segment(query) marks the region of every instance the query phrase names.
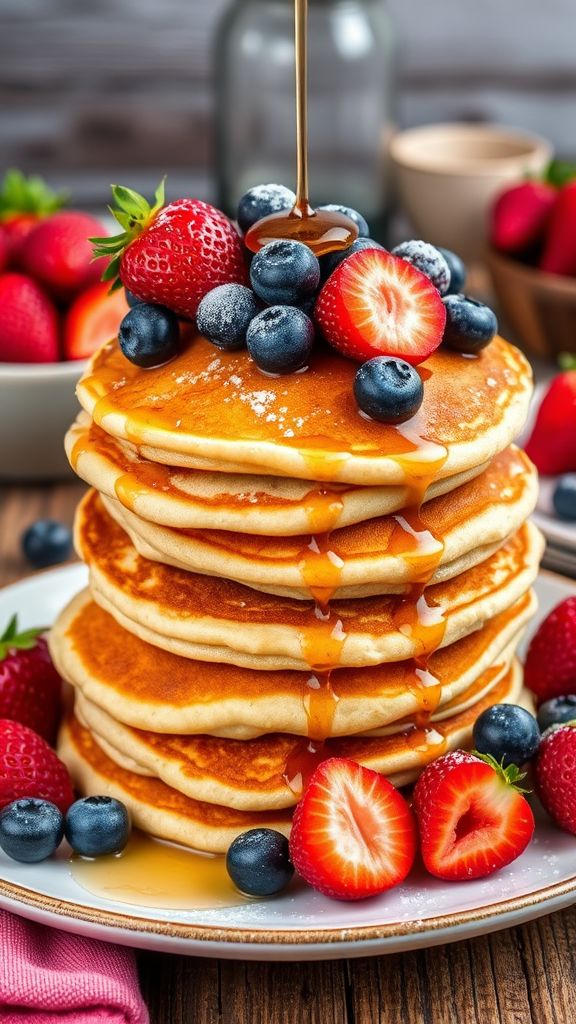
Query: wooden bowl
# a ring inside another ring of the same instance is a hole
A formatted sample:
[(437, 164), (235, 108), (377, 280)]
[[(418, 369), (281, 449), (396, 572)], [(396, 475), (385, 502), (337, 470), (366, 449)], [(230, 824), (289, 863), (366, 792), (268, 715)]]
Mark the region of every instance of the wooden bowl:
[(487, 262), (503, 320), (507, 323), (519, 343), (538, 356), (554, 359), (561, 352), (576, 353), (576, 279), (547, 273), (491, 250), (487, 253)]

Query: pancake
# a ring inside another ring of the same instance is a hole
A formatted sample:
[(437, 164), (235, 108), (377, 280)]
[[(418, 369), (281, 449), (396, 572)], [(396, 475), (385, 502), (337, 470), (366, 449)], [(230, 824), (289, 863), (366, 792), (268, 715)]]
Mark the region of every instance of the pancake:
[(78, 508), (75, 531), (77, 551), (89, 567), (91, 595), (121, 626), (148, 642), (180, 656), (264, 670), (343, 666), (361, 666), (424, 656), (430, 646), (447, 646), (466, 635), (519, 599), (535, 581), (543, 541), (534, 525), (526, 524), (489, 559), (455, 579), (426, 588), (424, 603), (416, 604), (414, 627), (408, 636), (406, 629), (409, 611), (405, 597), (387, 596), (332, 602), (329, 616), (319, 616), (314, 604), (264, 594), (233, 582), (188, 572), (146, 560), (137, 553), (126, 533), (108, 516), (95, 492), (89, 493)]
[(535, 609), (535, 597), (529, 592), (512, 606), (466, 638), (431, 654), (426, 671), (410, 660), (370, 668), (333, 670), (328, 680), (309, 671), (260, 672), (217, 663), (192, 661), (153, 647), (123, 629), (86, 594), (78, 595), (58, 617), (49, 637), (51, 654), (62, 676), (88, 699), (128, 726), (155, 732), (187, 734), (202, 733), (245, 739), (269, 732), (283, 732), (320, 739), (366, 732), (419, 713), (431, 713), (466, 690), (486, 671), (498, 663), (504, 651), (516, 640)]
[[(69, 460), (76, 473), (89, 484), (148, 521), (177, 528), (229, 530), (258, 535), (285, 536), (324, 532), (398, 511), (411, 500), (410, 488), (400, 486), (376, 487), (335, 484), (319, 487), (317, 482), (284, 477), (231, 474), (164, 466), (143, 459), (133, 445), (114, 439), (90, 420), (86, 413), (81, 413), (66, 435), (65, 444)], [(452, 477), (446, 477), (432, 484), (424, 496), (424, 501), (451, 491), (487, 468), (486, 463)]]
[(229, 472), (259, 473), (362, 485), (418, 485), (420, 496), (435, 479), (450, 477), (484, 463), (503, 450), (520, 431), (525, 420), (532, 387), (530, 366), (522, 354), (499, 337), (473, 358), (440, 347), (418, 370), (425, 382), (423, 404), (415, 417), (401, 425), (386, 425), (359, 415), (351, 388), (358, 365), (327, 348), (318, 348), (307, 371), (279, 377), (262, 374), (246, 352), (222, 352), (198, 336), (171, 362), (159, 368), (142, 370), (124, 359), (116, 339), (99, 349), (76, 389), (81, 405), (108, 434), (136, 445), (144, 458), (169, 465)]
[[(201, 736), (169, 735), (135, 730), (122, 724), (80, 696), (76, 701), (75, 715), (93, 734), (99, 746), (119, 765), (138, 774), (158, 778), (178, 791), (194, 799), (244, 810), (274, 810), (295, 805), (299, 797), (298, 789), (287, 782), (287, 770), (303, 741), (297, 737), (286, 734), (270, 734), (247, 741)], [(323, 757), (349, 757), (384, 774), (397, 784), (412, 781), (427, 761), (448, 749), (470, 745), (472, 725), (479, 714), (492, 703), (515, 702), (522, 685), (522, 674), (517, 661), (512, 669), (509, 659), (497, 676), (489, 669), (484, 683), (479, 679), (480, 687), (488, 690), (481, 696), (475, 695), (470, 706), (420, 728), (410, 723), (398, 728), (396, 732), (376, 738), (357, 737), (328, 740), (323, 748)]]
[(105, 754), (88, 731), (73, 717), (68, 717), (62, 725), (58, 743), (58, 754), (67, 764), (76, 788), (85, 795), (110, 795), (124, 802), (129, 811), (134, 825), (159, 838), (174, 841), (195, 849), (210, 852), (225, 852), (236, 836), (252, 827), (269, 827), (289, 835), (291, 812), (287, 810), (264, 812), (244, 812), (213, 804), (196, 801), (181, 794), (157, 779), (146, 778), (121, 768)]
[(512, 446), (499, 454), (482, 474), (456, 490), (427, 502), (417, 515), (413, 510), (338, 529), (320, 538), (301, 537), (272, 538), (217, 530), (192, 531), (178, 530), (151, 523), (125, 509), (118, 501), (102, 496), (106, 508), (130, 536), (135, 547), (146, 558), (207, 575), (225, 577), (262, 591), (306, 600), (325, 593), (333, 599), (389, 593), (405, 593), (412, 582), (440, 582), (452, 578), (484, 560), (527, 519), (535, 505), (537, 494), (537, 472), (524, 454)]

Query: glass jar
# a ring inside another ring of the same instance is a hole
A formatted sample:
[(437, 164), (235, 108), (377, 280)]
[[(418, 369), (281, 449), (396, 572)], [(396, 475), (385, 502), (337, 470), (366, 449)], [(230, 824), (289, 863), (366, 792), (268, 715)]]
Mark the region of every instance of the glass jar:
[[(308, 138), (310, 197), (312, 204), (337, 203), (353, 206), (367, 218), (373, 235), (378, 236), (384, 229), (390, 194), (387, 151), (392, 130), (393, 88), (393, 35), (385, 0), (309, 0), (308, 29)], [(240, 196), (252, 185), (274, 182), (296, 187), (294, 0), (235, 0), (218, 27), (215, 50), (215, 78), (217, 94), (217, 174), (220, 206), (233, 216)]]

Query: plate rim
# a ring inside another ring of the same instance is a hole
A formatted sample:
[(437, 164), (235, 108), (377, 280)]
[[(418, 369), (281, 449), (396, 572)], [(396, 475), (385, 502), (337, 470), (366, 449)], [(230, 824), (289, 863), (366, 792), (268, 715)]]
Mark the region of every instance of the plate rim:
[(276, 946), (296, 945), (307, 946), (395, 939), (450, 930), (499, 918), (525, 910), (540, 907), (548, 902), (572, 894), (576, 903), (576, 872), (571, 878), (545, 887), (537, 891), (460, 912), (440, 915), (420, 920), (349, 926), (308, 929), (263, 929), (228, 927), (224, 925), (210, 926), (198, 923), (165, 920), (88, 906), (48, 895), (0, 878), (0, 896), (34, 909), (73, 921), (131, 934), (155, 935), (198, 943), (217, 943)]
[[(203, 944), (225, 944), (230, 948), (241, 946), (264, 946), (276, 948), (298, 945), (303, 947), (347, 945), (351, 943), (401, 939), (464, 929), (468, 925), (491, 921), (496, 925), (501, 919), (525, 911), (539, 908), (573, 894), (576, 903), (576, 870), (570, 878), (521, 895), (460, 911), (437, 915), (425, 919), (364, 925), (316, 928), (247, 928), (162, 919), (130, 913), (126, 911), (91, 906), (38, 891), (0, 877), (0, 900), (10, 900), (10, 909), (16, 909), (20, 905), (50, 916), (105, 929), (109, 932), (132, 936), (145, 935)], [(0, 592), (28, 583), (33, 584), (47, 576), (68, 575), (84, 567), (80, 561), (54, 568), (36, 574), (25, 576), (1, 588)], [(540, 568), (539, 575), (576, 592), (576, 581), (551, 570)]]

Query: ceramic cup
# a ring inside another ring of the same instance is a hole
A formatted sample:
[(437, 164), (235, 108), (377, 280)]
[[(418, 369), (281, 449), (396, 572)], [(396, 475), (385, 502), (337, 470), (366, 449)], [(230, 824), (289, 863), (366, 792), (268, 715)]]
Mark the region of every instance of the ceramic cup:
[(552, 146), (544, 139), (528, 133), (489, 124), (452, 123), (425, 126), (400, 132), (391, 141), (391, 156), (402, 203), (419, 237), (457, 252), (467, 261), (474, 261), (482, 257), (486, 241), (486, 234), (490, 207), (495, 197), (507, 183), (522, 179), (527, 174), (539, 174), (545, 169), (552, 156)]
[(26, 481), (63, 479), (71, 475), (63, 444), (64, 434), (80, 410), (75, 395), (75, 385), (87, 365), (83, 360), (51, 364), (16, 364), (0, 363), (0, 480)]

